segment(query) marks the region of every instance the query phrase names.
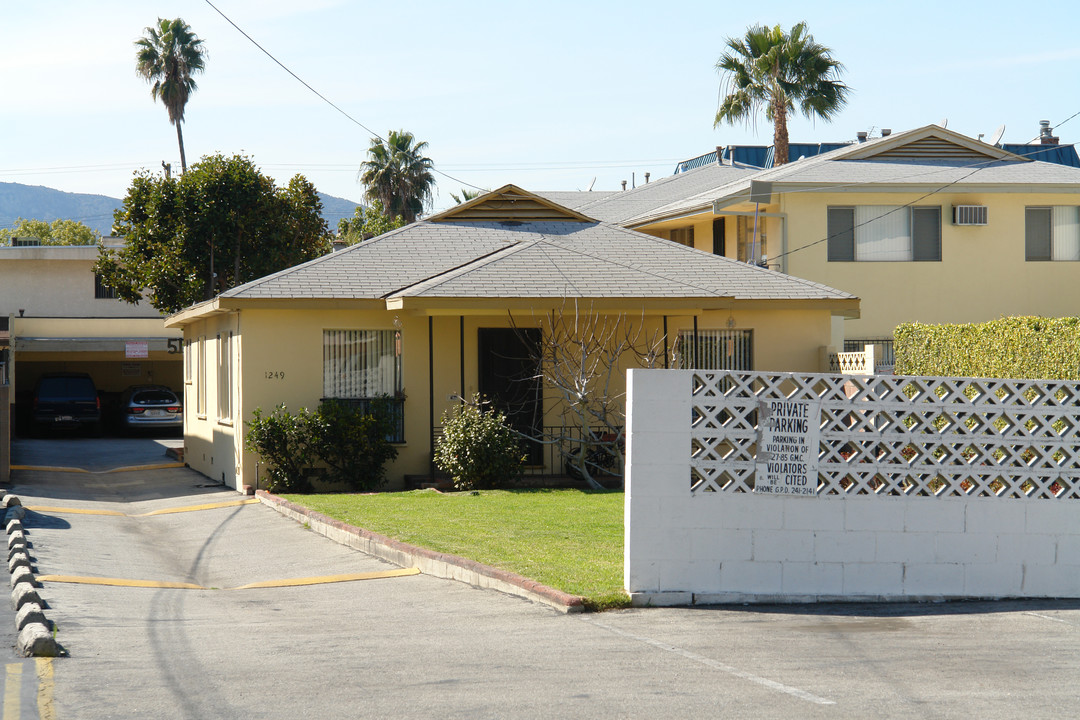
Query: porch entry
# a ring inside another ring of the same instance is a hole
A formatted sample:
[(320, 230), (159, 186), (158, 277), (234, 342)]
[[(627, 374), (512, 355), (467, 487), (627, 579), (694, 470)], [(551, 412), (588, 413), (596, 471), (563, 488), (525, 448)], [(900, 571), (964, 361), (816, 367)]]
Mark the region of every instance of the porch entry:
[[(537, 360), (541, 339), (541, 330), (537, 328), (480, 328), (478, 338), (478, 390), (482, 397), (492, 402), (495, 407), (504, 413), (510, 426), (528, 437), (537, 438), (541, 436), (543, 415), (542, 384), (537, 372)], [(543, 448), (538, 442), (525, 443), (527, 451), (527, 465), (543, 464)]]

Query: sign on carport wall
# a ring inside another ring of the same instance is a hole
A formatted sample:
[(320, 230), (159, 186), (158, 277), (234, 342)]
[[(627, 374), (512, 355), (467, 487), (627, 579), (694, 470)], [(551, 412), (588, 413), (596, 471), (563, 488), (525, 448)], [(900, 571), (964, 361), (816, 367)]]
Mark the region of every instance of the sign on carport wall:
[(125, 358), (132, 359), (144, 359), (148, 358), (148, 341), (127, 341), (125, 344)]
[(759, 416), (754, 493), (793, 496), (813, 496), (817, 495), (818, 477), (817, 461), (819, 446), (820, 418), (820, 402), (773, 399), (758, 404)]

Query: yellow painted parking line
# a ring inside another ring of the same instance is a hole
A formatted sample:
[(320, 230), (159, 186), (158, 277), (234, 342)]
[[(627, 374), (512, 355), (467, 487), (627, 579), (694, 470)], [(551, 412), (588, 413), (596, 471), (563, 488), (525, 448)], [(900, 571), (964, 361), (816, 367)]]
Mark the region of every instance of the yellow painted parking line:
[(53, 702), (54, 678), (53, 657), (37, 657), (36, 666), (38, 681), (37, 703), (39, 720), (55, 720), (56, 716)]
[(51, 582), (130, 587), (182, 589), (196, 589), (203, 590), (210, 589), (200, 585), (189, 583), (112, 578), (81, 576), (53, 575), (38, 575), (37, 580), (41, 582)]
[(22, 663), (6, 663), (6, 676), (4, 688), (3, 715), (3, 720), (20, 720), (21, 714), (21, 695)]
[(131, 516), (129, 517), (144, 517), (169, 514), (204, 510), (260, 503), (260, 500), (252, 498), (248, 499), (219, 502), (174, 508), (168, 508)]
[[(407, 568), (386, 571), (322, 576), (267, 581), (252, 583), (230, 589), (234, 590), (304, 586), (375, 579), (382, 579), (417, 575), (422, 572), (417, 568)], [(209, 590), (216, 588), (208, 588), (197, 584), (187, 583), (80, 576), (52, 575), (40, 575), (36, 579), (41, 582), (53, 582), (128, 587)]]
[(131, 466), (123, 466), (106, 470), (94, 471), (76, 467), (43, 466), (23, 465), (11, 465), (10, 470), (20, 470), (44, 472), (61, 472), (95, 474), (105, 474), (163, 469), (181, 468), (185, 467), (184, 463), (176, 462), (149, 464)]
[(260, 503), (259, 499), (249, 498), (239, 500), (235, 500), (172, 508), (167, 508), (140, 514), (131, 515), (120, 511), (44, 506), (24, 506), (28, 510), (42, 513), (98, 515), (129, 517), (144, 517), (221, 508)]
[(126, 514), (118, 511), (90, 509), (41, 506), (25, 506), (26, 510), (42, 513), (71, 514), (99, 515), (118, 516), (124, 516)]
[(233, 590), (286, 587), (291, 587), (342, 582), (410, 576), (420, 574), (420, 570), (416, 567), (396, 570), (351, 574), (320, 576), (253, 583), (233, 588)]

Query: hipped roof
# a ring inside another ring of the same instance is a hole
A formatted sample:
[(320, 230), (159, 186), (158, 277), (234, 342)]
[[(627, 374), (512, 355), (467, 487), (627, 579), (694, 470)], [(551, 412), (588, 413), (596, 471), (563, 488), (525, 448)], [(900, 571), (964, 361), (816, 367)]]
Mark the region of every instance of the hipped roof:
[[(516, 299), (628, 299), (639, 301), (684, 299), (688, 308), (711, 299), (799, 302), (826, 301), (848, 316), (857, 314), (858, 299), (827, 286), (750, 265), (592, 219), (510, 184), (447, 212), (232, 289), (206, 305), (206, 310), (236, 301), (281, 300), (384, 300), (388, 306), (421, 308), (451, 300), (488, 300), (494, 303)], [(170, 318), (170, 324), (181, 324), (202, 314), (197, 305)], [(523, 206), (548, 215), (545, 220), (521, 221)], [(511, 206), (507, 219), (500, 219), (495, 208)]]

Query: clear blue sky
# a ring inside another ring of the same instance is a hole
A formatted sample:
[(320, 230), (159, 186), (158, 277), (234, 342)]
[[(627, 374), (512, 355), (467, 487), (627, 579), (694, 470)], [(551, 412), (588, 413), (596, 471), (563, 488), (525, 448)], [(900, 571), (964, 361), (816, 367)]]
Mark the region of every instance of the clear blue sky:
[[(1080, 45), (1076, 2), (784, 2), (758, 3), (696, 2), (361, 2), (357, 0), (212, 0), (214, 4), (290, 69), (357, 120), (378, 132), (404, 127), (426, 141), (437, 168), (462, 181), (490, 189), (509, 182), (534, 190), (585, 189), (595, 176), (597, 190), (617, 190), (621, 179), (668, 176), (678, 160), (707, 152), (719, 144), (770, 144), (771, 128), (763, 119), (755, 126), (712, 126), (720, 79), (714, 68), (726, 36), (742, 35), (750, 24), (808, 22), (811, 31), (848, 69), (843, 79), (855, 89), (848, 106), (832, 125), (796, 118), (789, 125), (792, 141), (851, 140), (857, 131), (902, 130), (948, 119), (948, 128), (973, 136), (1006, 125), (1005, 142), (1027, 142), (1037, 136), (1039, 119), (1057, 125), (1080, 110)], [(0, 13), (0, 84), (5, 100), (0, 119), (0, 180), (122, 197), (137, 168), (159, 169), (162, 159), (179, 166), (175, 132), (134, 67), (133, 43), (156, 17), (183, 17), (204, 40), (210, 57), (187, 109), (184, 133), (189, 162), (208, 152), (245, 153), (280, 182), (302, 172), (323, 192), (359, 201), (363, 193), (355, 178), (371, 137), (278, 67), (203, 1), (59, 0), (46, 2), (5, 2)], [(446, 207), (463, 183), (439, 177), (436, 208)], [(1080, 140), (1079, 116), (1055, 129), (1064, 143)]]

